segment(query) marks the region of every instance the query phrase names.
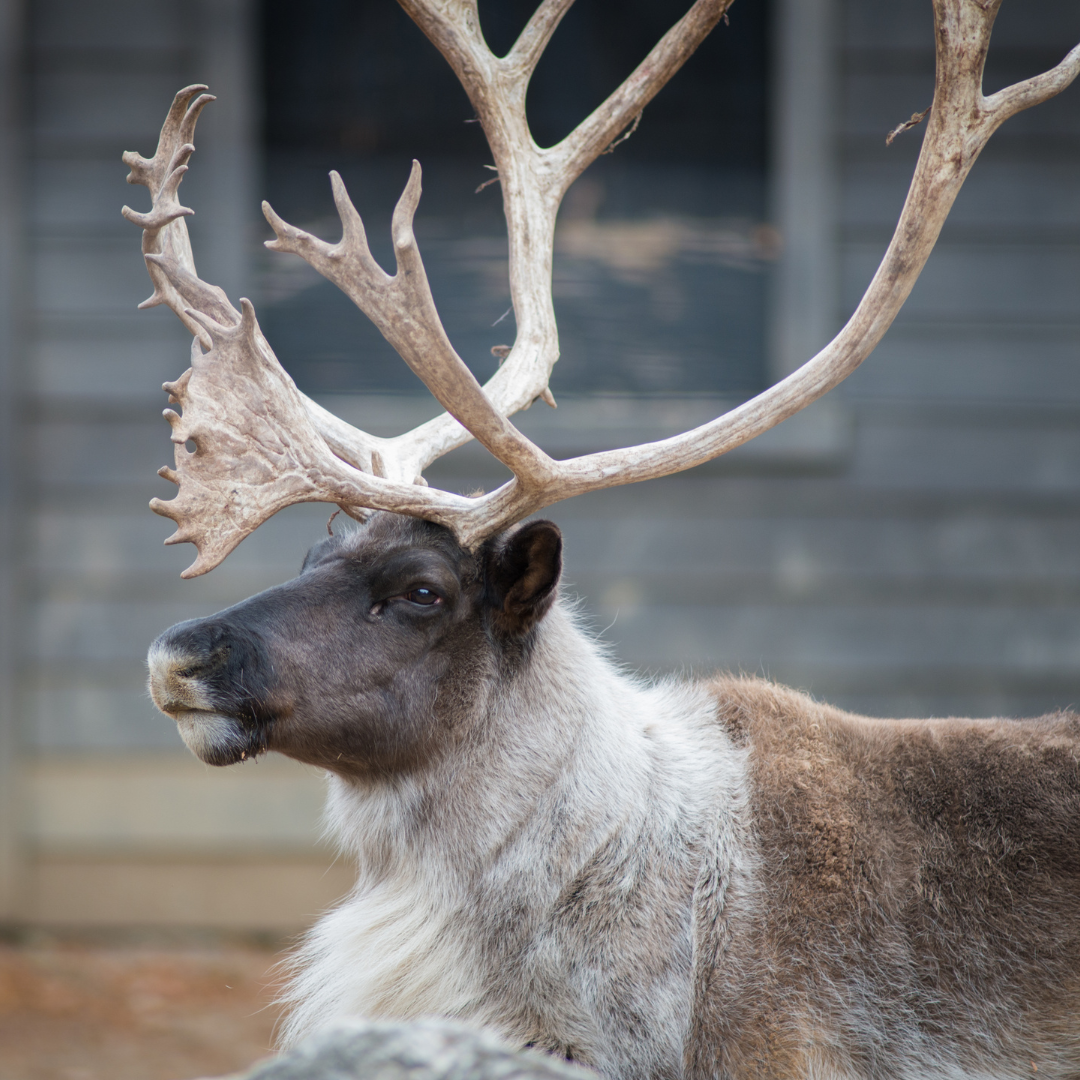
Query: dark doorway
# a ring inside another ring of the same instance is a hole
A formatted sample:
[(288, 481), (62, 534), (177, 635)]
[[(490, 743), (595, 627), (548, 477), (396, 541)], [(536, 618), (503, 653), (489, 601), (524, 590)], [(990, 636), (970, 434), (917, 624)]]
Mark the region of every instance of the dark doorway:
[[(568, 195), (560, 219), (554, 285), (563, 354), (551, 381), (555, 393), (753, 394), (765, 386), (765, 277), (775, 244), (764, 221), (767, 166), (768, 8), (764, 3), (740, 3), (650, 106), (632, 137), (588, 169)], [(366, 224), (375, 256), (392, 269), (388, 218), (415, 156), (424, 166), (424, 191), (415, 227), (441, 315), (455, 348), (483, 381), (494, 369), (491, 346), (513, 342), (501, 201), (497, 184), (475, 194), (491, 157), (467, 99), (446, 63), (397, 5), (386, 0), (263, 0), (262, 22), (267, 188), (272, 205), (287, 219), (330, 239), (340, 235), (325, 174), (338, 168)], [(308, 393), (423, 391), (416, 379), (351, 302), (291, 257), (275, 255), (267, 263), (260, 319), (282, 362)], [(579, 0), (561, 24), (536, 72), (527, 102), (534, 135), (542, 145), (556, 142), (618, 85), (689, 5), (655, 0)], [(497, 54), (509, 48), (536, 0), (480, 0), (484, 33)]]

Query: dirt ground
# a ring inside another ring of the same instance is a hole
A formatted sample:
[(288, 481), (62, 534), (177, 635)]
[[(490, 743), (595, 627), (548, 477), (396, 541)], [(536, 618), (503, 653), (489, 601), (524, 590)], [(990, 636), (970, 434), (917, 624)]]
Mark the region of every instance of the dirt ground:
[(274, 975), (271, 970), (281, 951), (248, 943), (222, 942), (187, 944), (38, 941), (0, 945), (0, 1080), (182, 1080), (233, 1073), (268, 1055), (277, 1014), (272, 1004)]

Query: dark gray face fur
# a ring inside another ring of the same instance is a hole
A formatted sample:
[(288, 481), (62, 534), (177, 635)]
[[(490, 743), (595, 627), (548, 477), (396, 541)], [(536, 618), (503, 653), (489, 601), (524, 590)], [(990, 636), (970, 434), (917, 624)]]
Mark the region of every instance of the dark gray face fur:
[(188, 746), (206, 763), (225, 766), (269, 749), (349, 776), (414, 768), (459, 738), (479, 703), (501, 677), (523, 661), (536, 626), (554, 600), (561, 564), (561, 536), (551, 522), (533, 522), (492, 539), (473, 555), (462, 548), (445, 528), (412, 518), (380, 513), (355, 533), (327, 539), (310, 549), (299, 576), (208, 618), (179, 623), (154, 641), (149, 654), (151, 696), (158, 708), (175, 719)]

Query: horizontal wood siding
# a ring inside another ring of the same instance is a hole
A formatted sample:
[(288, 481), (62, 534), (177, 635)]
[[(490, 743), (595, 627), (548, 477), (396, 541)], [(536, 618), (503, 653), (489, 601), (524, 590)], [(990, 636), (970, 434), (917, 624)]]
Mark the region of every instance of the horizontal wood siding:
[[(912, 300), (876, 354), (841, 388), (850, 421), (831, 420), (815, 449), (797, 439), (669, 479), (591, 495), (547, 511), (567, 534), (566, 592), (582, 597), (582, 613), (629, 665), (649, 672), (737, 670), (768, 675), (849, 707), (880, 715), (1031, 714), (1080, 702), (1080, 87), (1005, 126), (978, 163)], [(30, 6), (27, 320), (25, 557), (18, 570), (31, 615), (18, 643), (27, 752), (40, 756), (34, 797), (49, 801), (64, 784), (54, 761), (128, 762), (134, 776), (154, 754), (183, 753), (173, 727), (154, 713), (144, 691), (146, 645), (176, 620), (211, 612), (295, 573), (307, 545), (324, 534), (327, 507), (296, 507), (276, 517), (207, 578), (179, 581), (193, 549), (161, 546), (172, 525), (146, 510), (147, 499), (175, 491), (153, 473), (172, 458), (159, 384), (185, 368), (189, 338), (169, 311), (136, 312), (149, 290), (134, 229), (118, 216), (122, 201), (144, 209), (146, 191), (123, 186), (122, 150), (152, 151), (167, 104), (178, 87), (223, 71), (221, 55), (205, 48), (207, 19), (243, 21), (236, 7), (165, 0), (39, 0)], [(933, 80), (929, 4), (922, 0), (844, 0), (840, 20), (838, 326), (857, 300), (886, 245), (906, 190), (922, 127), (884, 147), (885, 132), (929, 103)], [(223, 98), (200, 121), (199, 151), (184, 189), (200, 269), (237, 296), (251, 220), (237, 209), (252, 166), (230, 164), (227, 137), (251, 119), (227, 111)], [(145, 854), (123, 829), (56, 846), (54, 834), (30, 825), (31, 907), (74, 917), (60, 900), (76, 881), (107, 880), (106, 855), (137, 877)], [(1001, 18), (990, 79), (1019, 78), (1059, 59), (1080, 37), (1080, 8), (1070, 0), (1011, 0)], [(155, 833), (158, 854), (241, 851), (251, 838), (241, 798), (186, 837)], [(474, 449), (431, 469), (431, 480), (458, 489), (499, 481)], [(170, 821), (169, 784), (132, 786), (153, 821)], [(169, 919), (169, 873), (155, 871), (154, 918)], [(552, 428), (553, 438), (571, 448), (574, 434)], [(208, 899), (197, 910), (221, 913)]]

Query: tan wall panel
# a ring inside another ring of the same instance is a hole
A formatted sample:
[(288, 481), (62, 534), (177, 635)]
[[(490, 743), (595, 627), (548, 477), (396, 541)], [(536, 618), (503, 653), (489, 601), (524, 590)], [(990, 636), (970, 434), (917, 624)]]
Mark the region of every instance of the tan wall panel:
[(33, 850), (74, 858), (136, 854), (159, 859), (170, 853), (209, 855), (230, 853), (315, 858), (322, 864), (330, 856), (319, 850), (319, 819), (325, 792), (320, 772), (274, 754), (227, 769), (210, 768), (183, 752), (104, 756), (40, 757), (25, 769), (27, 840)]
[(24, 920), (35, 925), (89, 928), (148, 926), (190, 927), (295, 933), (310, 925), (318, 915), (347, 892), (355, 877), (344, 862), (330, 863), (329, 858), (238, 861), (176, 858), (157, 862), (144, 858), (86, 859), (41, 856), (28, 864)]

